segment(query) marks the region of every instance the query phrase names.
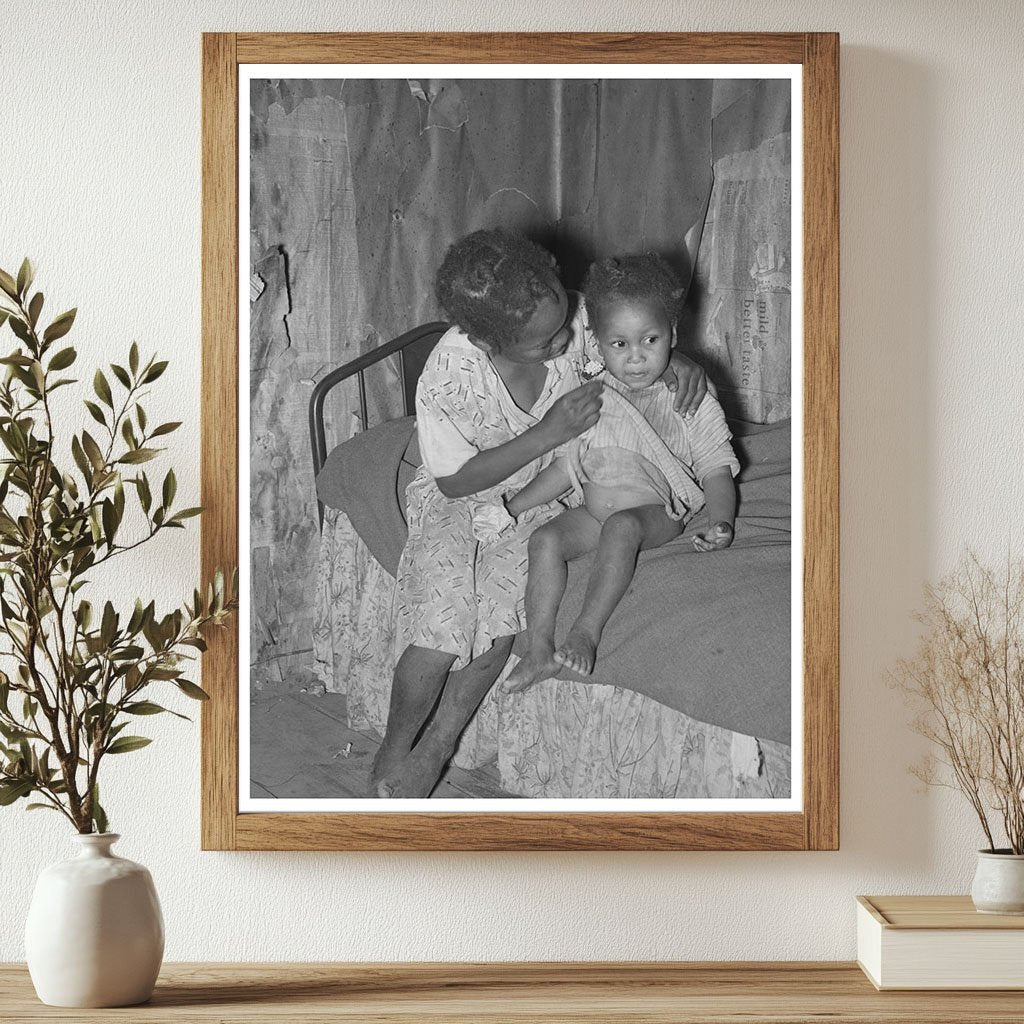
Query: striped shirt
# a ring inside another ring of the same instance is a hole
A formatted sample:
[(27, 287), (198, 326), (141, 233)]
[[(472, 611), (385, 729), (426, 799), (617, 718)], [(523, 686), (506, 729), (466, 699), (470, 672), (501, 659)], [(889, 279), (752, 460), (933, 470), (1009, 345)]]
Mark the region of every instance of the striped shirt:
[(564, 447), (576, 493), (582, 497), (582, 483), (649, 487), (664, 501), (667, 514), (676, 519), (689, 519), (705, 504), (701, 483), (712, 470), (728, 467), (734, 477), (740, 468), (730, 442), (732, 436), (720, 405), (711, 394), (706, 395), (694, 416), (687, 420), (673, 409), (673, 395), (660, 381), (644, 389), (632, 390), (605, 371), (601, 378), (606, 384), (599, 423)]

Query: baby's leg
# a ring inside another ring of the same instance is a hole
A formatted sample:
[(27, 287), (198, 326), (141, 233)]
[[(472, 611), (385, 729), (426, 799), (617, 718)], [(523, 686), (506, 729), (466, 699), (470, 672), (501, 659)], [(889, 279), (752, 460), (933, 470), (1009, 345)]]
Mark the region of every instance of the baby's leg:
[(563, 513), (553, 520), (539, 527), (530, 537), (528, 546), (529, 564), (525, 601), (528, 633), (528, 652), (505, 681), (505, 689), (511, 692), (519, 691), (538, 681), (555, 675), (559, 667), (554, 660), (554, 632), (556, 615), (566, 586), (567, 562), (596, 547), (600, 536), (601, 526), (585, 508), (576, 508)]
[(682, 530), (682, 523), (670, 518), (661, 505), (647, 505), (617, 512), (607, 518), (602, 527), (594, 566), (592, 570), (581, 613), (554, 655), (555, 662), (581, 675), (589, 675), (593, 670), (598, 645), (605, 625), (632, 580), (639, 551), (661, 546), (678, 536)]

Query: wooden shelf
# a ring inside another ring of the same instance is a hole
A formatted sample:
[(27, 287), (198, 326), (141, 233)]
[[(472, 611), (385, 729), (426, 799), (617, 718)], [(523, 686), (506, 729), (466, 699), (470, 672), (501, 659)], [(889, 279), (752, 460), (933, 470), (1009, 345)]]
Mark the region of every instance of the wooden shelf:
[(356, 1021), (451, 1024), (612, 1022), (616, 1024), (719, 1024), (723, 1022), (807, 1024), (884, 1024), (888, 1022), (923, 1024), (1020, 1023), (1024, 1018), (1024, 992), (877, 992), (854, 963), (836, 963), (336, 964), (177, 964), (166, 964), (151, 1003), (121, 1010), (63, 1010), (39, 1004), (24, 965), (0, 965), (0, 1019), (7, 1024), (47, 1021), (115, 1021), (127, 1024), (273, 1021), (277, 1024), (320, 1024)]

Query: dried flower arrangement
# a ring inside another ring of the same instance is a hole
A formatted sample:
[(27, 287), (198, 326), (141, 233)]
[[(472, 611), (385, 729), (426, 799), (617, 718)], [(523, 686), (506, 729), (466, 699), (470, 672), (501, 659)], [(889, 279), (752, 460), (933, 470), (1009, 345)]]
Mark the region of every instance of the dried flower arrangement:
[(924, 628), (915, 657), (899, 662), (894, 681), (919, 710), (912, 727), (937, 745), (940, 756), (930, 755), (911, 771), (924, 783), (958, 789), (967, 798), (978, 817), (991, 853), (997, 851), (996, 839), (1004, 834), (1011, 854), (1024, 854), (1024, 562), (1008, 559), (1005, 573), (998, 573), (981, 564), (975, 555), (969, 553), (960, 567), (926, 590), (925, 609), (915, 616)]

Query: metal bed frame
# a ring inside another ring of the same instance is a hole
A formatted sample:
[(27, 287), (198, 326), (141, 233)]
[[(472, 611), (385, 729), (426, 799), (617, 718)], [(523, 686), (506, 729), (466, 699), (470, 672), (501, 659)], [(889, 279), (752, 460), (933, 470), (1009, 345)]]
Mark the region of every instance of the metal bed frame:
[[(354, 376), (358, 376), (359, 417), (362, 430), (368, 430), (368, 414), (364, 373), (369, 367), (397, 353), (402, 384), (403, 415), (409, 416), (414, 411), (416, 385), (429, 354), (450, 325), (443, 322), (431, 322), (414, 328), (371, 351), (359, 356), (330, 372), (314, 386), (309, 405), (309, 426), (314, 476), (318, 476), (328, 457), (324, 417), (325, 398), (337, 385)], [(319, 521), (322, 528), (324, 509), (323, 503), (318, 500)]]

